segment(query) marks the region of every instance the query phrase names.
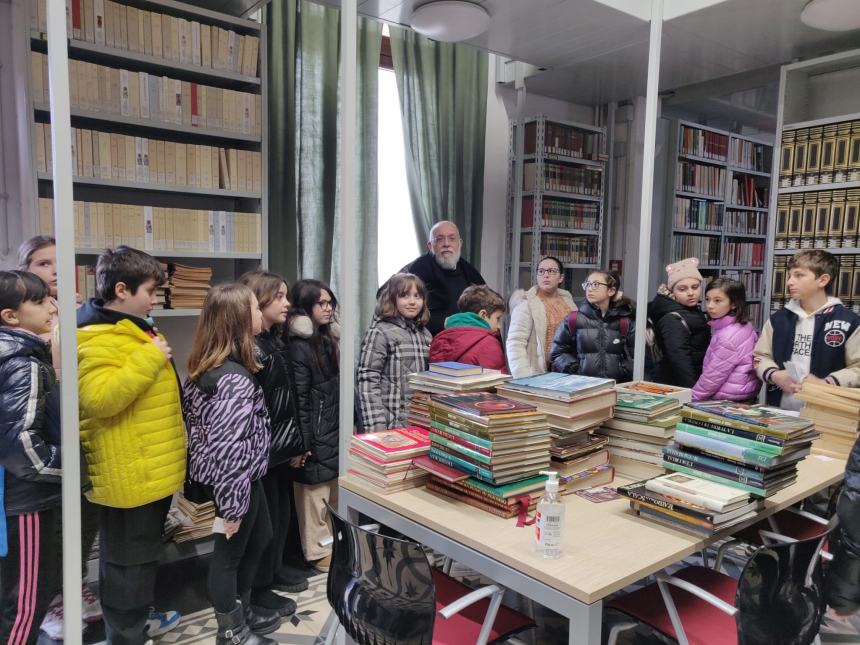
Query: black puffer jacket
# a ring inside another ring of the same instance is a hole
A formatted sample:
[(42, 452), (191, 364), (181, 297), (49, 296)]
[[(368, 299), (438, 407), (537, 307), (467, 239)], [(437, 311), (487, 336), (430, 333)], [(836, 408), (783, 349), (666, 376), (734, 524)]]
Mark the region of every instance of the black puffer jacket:
[(843, 615), (853, 613), (860, 609), (860, 438), (854, 444), (846, 466), (843, 488), (837, 503), (837, 514), (839, 519), (838, 538), (834, 549), (834, 540), (831, 540), (831, 549), (834, 554), (834, 560), (826, 567), (825, 593), (827, 604)]
[(332, 480), (338, 476), (339, 434), (339, 369), (335, 356), (325, 356), (319, 359), (312, 338), (314, 331), (311, 319), (306, 316), (296, 316), (289, 321), (289, 348), (296, 394), (296, 405), (304, 449), (311, 452), (302, 470), (296, 472), (296, 481), (308, 484), (318, 484)]
[[(578, 310), (575, 332), (576, 338), (571, 335), (567, 317), (559, 326), (554, 337), (551, 353), (553, 370), (573, 374), (614, 379), (618, 382), (626, 382), (632, 379), (632, 362), (634, 339), (633, 309), (626, 300), (609, 308), (604, 316), (601, 311), (584, 299)], [(627, 318), (629, 322), (626, 337), (622, 337), (621, 318)]]
[(51, 361), (49, 345), (33, 334), (6, 327), (0, 327), (0, 464), (5, 470), (5, 513), (10, 516), (53, 508), (61, 504), (61, 471), (59, 391)]
[(269, 466), (274, 467), (287, 461), (291, 457), (305, 453), (303, 441), (296, 416), (295, 396), (290, 358), (287, 346), (277, 330), (262, 331), (256, 338), (256, 350), (257, 358), (263, 367), (255, 376), (263, 391), (271, 422), (271, 432), (269, 452)]
[(697, 306), (685, 307), (666, 295), (659, 294), (648, 304), (648, 315), (654, 326), (658, 343), (663, 355), (662, 361), (657, 369), (657, 380), (661, 383), (688, 388), (693, 387), (701, 374), (705, 354), (709, 345), (711, 333), (706, 314)]

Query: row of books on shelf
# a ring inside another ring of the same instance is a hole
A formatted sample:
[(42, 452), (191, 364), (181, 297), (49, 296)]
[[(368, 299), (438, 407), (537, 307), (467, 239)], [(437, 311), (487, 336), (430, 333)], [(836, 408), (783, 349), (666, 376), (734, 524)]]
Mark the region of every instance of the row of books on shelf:
[(763, 208), (767, 208), (769, 201), (769, 189), (766, 183), (767, 179), (759, 176), (732, 174), (728, 204), (734, 205)]
[(764, 266), (766, 245), (764, 241), (746, 242), (739, 241), (729, 238), (723, 240), (721, 262), (722, 266), (760, 268)]
[[(544, 233), (540, 237), (539, 253), (543, 256), (550, 255), (556, 257), (564, 263), (569, 264), (596, 264), (599, 247), (597, 236), (576, 236)], [(521, 235), (521, 262), (529, 262), (533, 261), (532, 233)]]
[(732, 210), (731, 205), (727, 205), (724, 217), (724, 230), (726, 234), (732, 234), (767, 235), (767, 213), (761, 212), (737, 210)]
[[(258, 193), (262, 191), (262, 153), (258, 152), (193, 144), (187, 144), (77, 128), (72, 128), (72, 168), (74, 176), (157, 185), (221, 189)], [(51, 171), (52, 153), (50, 123), (33, 123), (37, 172), (47, 173)]]
[[(167, 77), (115, 68), (77, 60), (69, 60), (70, 103), (72, 108), (96, 113), (149, 120), (155, 123), (170, 123), (195, 128), (204, 128), (226, 132), (260, 136), (262, 131), (262, 104), (261, 95), (204, 85)], [(31, 52), (31, 83), (32, 99), (37, 105), (47, 102), (49, 98), (47, 64), (47, 56), (38, 52)]]
[[(70, 39), (151, 56), (165, 60), (251, 76), (257, 76), (259, 49), (259, 36), (242, 35), (232, 30), (155, 11), (150, 11), (110, 0), (66, 0), (67, 35)], [(31, 28), (42, 33), (47, 31), (46, 0), (34, 0), (31, 15)]]
[(684, 125), (680, 126), (680, 149), (681, 153), (721, 161), (726, 161), (728, 149), (728, 136), (721, 134)]
[[(833, 286), (832, 293), (841, 300), (846, 306), (860, 312), (860, 255), (838, 255), (836, 258), (838, 265), (837, 275), (833, 278)], [(790, 299), (787, 288), (789, 255), (780, 255), (773, 258), (772, 304), (772, 311), (780, 307)]]
[(674, 201), (673, 224), (674, 228), (683, 228), (706, 231), (717, 232), (722, 231), (723, 225), (723, 204), (713, 201), (676, 196)]
[[(544, 227), (565, 228), (571, 228), (583, 230), (598, 230), (599, 222), (599, 205), (591, 202), (582, 202), (562, 201), (544, 197), (542, 201), (542, 216), (541, 220)], [(521, 216), (522, 227), (529, 228), (534, 226), (535, 216), (534, 207), (535, 197), (523, 197)]]
[(819, 437), (811, 420), (788, 415), (765, 407), (719, 401), (703, 403), (687, 403), (682, 407), (670, 441), (660, 450), (658, 466), (674, 472), (648, 477), (645, 481), (619, 487), (618, 492), (629, 498), (631, 509), (642, 517), (702, 536), (708, 536), (751, 518), (762, 508), (763, 500), (795, 482), (798, 463), (811, 453), (813, 440)]
[(722, 276), (740, 282), (744, 285), (747, 299), (758, 299), (762, 297), (764, 284), (764, 272), (760, 271), (726, 270), (722, 272)]
[(763, 144), (732, 137), (729, 144), (730, 152), (730, 165), (738, 168), (760, 172), (770, 173), (771, 169), (771, 160), (767, 154), (770, 147)]
[[(555, 155), (595, 160), (605, 160), (607, 157), (603, 150), (603, 134), (549, 121), (544, 121), (544, 153), (548, 155)], [(534, 154), (537, 150), (537, 122), (530, 122), (525, 125), (524, 134), (524, 154)]]
[[(126, 245), (149, 251), (187, 251), (221, 253), (262, 253), (261, 222), (260, 213), (248, 213), (75, 201), (74, 206), (75, 246), (84, 249), (98, 249)], [(39, 226), (41, 234), (54, 235), (51, 198), (39, 198)]]
[(602, 171), (590, 168), (568, 166), (548, 162), (543, 164), (543, 174), (539, 177), (540, 165), (533, 162), (525, 162), (523, 166), (523, 190), (528, 191), (544, 190), (591, 196), (600, 196), (602, 192)]
[(690, 257), (697, 257), (701, 267), (717, 267), (722, 264), (721, 255), (721, 240), (719, 237), (695, 235), (676, 234), (672, 236), (673, 253), (673, 257), (678, 259)]
[(860, 119), (838, 123), (783, 131), (781, 140), (779, 184), (781, 188), (852, 181), (860, 181)]
[(800, 194), (782, 195), (778, 198), (775, 224), (774, 245), (775, 249), (820, 248), (853, 248), (857, 246), (860, 233), (860, 189), (821, 191)]
[(684, 160), (678, 160), (676, 168), (676, 190), (720, 197), (722, 196), (725, 177), (725, 168), (702, 164)]

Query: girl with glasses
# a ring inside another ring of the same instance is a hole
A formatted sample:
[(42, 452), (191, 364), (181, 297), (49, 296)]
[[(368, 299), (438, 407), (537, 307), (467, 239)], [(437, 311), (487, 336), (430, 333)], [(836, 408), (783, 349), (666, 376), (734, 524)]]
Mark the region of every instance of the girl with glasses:
[(566, 290), (561, 288), (564, 277), (562, 262), (555, 257), (547, 256), (539, 262), (535, 279), (535, 285), (527, 291), (518, 290), (513, 293), (510, 299), (511, 316), (506, 341), (506, 350), (509, 370), (515, 379), (545, 373), (551, 367), (550, 351), (555, 330), (575, 306), (572, 295)]
[(578, 310), (573, 312), (558, 326), (551, 350), (552, 362), (554, 371), (588, 376), (614, 379), (618, 382), (629, 381), (632, 377), (632, 363), (634, 340), (634, 311), (631, 301), (622, 295), (619, 276), (614, 272), (602, 270), (590, 273), (582, 286), (586, 296)]

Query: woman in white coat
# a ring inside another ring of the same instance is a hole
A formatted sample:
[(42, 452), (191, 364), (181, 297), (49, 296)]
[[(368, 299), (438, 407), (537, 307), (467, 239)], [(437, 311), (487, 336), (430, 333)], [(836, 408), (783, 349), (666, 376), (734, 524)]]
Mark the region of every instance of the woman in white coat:
[(543, 373), (551, 369), (550, 354), (552, 340), (559, 325), (576, 306), (570, 292), (560, 288), (564, 276), (562, 263), (555, 257), (547, 256), (542, 259), (538, 265), (535, 285), (527, 291), (517, 289), (510, 298), (510, 322), (506, 343), (508, 365), (513, 378), (520, 378)]

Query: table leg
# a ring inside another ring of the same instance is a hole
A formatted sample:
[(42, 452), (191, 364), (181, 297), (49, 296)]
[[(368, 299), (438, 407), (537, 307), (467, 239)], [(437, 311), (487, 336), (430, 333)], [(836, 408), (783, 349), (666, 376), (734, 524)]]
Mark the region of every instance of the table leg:
[(602, 628), (602, 600), (589, 605), (577, 603), (571, 607), (571, 611), (567, 615), (569, 622), (569, 636), (568, 641), (569, 645), (600, 645)]

